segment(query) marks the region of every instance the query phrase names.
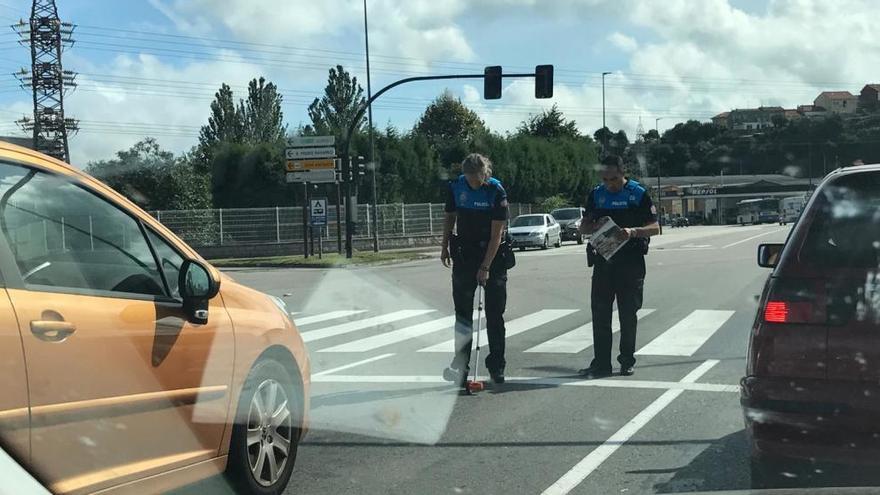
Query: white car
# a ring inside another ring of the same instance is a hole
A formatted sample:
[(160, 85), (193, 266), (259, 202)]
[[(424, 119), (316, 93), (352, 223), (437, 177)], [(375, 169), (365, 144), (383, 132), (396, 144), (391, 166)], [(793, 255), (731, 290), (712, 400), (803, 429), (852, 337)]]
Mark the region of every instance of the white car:
[(526, 247), (540, 247), (546, 250), (551, 244), (555, 247), (561, 247), (561, 228), (558, 222), (550, 214), (530, 214), (528, 215), (522, 215), (514, 219), (510, 225), (509, 230), (512, 240), (512, 246), (524, 251)]

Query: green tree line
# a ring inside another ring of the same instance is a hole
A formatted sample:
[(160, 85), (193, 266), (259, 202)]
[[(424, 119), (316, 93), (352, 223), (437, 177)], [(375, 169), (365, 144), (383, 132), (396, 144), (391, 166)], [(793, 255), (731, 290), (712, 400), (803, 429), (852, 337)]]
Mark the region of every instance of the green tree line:
[[(246, 97), (236, 101), (231, 87), (223, 83), (210, 106), (210, 117), (199, 133), (198, 143), (187, 153), (179, 157), (161, 149), (154, 139), (147, 138), (109, 160), (90, 163), (87, 170), (147, 209), (242, 208), (298, 205), (302, 202), (303, 186), (284, 183), (284, 138), (299, 135), (335, 135), (339, 144), (365, 98), (361, 85), (341, 65), (330, 69), (325, 90), (308, 108), (310, 123), (289, 131), (283, 123), (282, 96), (274, 84), (261, 78), (250, 81)], [(515, 132), (503, 134), (491, 131), (478, 115), (447, 91), (428, 105), (412, 129), (374, 128), (375, 157), (371, 156), (365, 117), (356, 122), (350, 153), (377, 164), (377, 198), (380, 203), (407, 202), (442, 202), (447, 181), (460, 173), (460, 162), (470, 152), (487, 154), (494, 163), (494, 175), (503, 182), (512, 201), (530, 203), (553, 197), (578, 204), (595, 182), (595, 165), (598, 160), (598, 146), (592, 137), (579, 134), (575, 121), (566, 119), (556, 107), (525, 120)], [(373, 201), (370, 172), (358, 178), (358, 196), (361, 203)], [(321, 185), (315, 193), (335, 197), (335, 186)]]
[(678, 124), (660, 135), (653, 131), (645, 135), (644, 140), (631, 146), (627, 154), (631, 162), (645, 164), (649, 176), (657, 176), (658, 168), (662, 176), (756, 174), (784, 174), (799, 177), (821, 177), (835, 168), (856, 164), (880, 162), (880, 113), (862, 111), (852, 116), (835, 115), (816, 118), (774, 119), (774, 126), (745, 134), (709, 123), (703, 123), (692, 120)]
[[(631, 143), (625, 132), (602, 128), (587, 136), (556, 107), (525, 119), (514, 131), (502, 134), (489, 129), (479, 116), (449, 92), (444, 92), (431, 101), (411, 129), (374, 128), (375, 156), (371, 156), (365, 117), (360, 117), (351, 144), (351, 154), (377, 164), (377, 198), (380, 203), (442, 202), (446, 182), (460, 173), (459, 164), (469, 152), (485, 153), (493, 162), (495, 176), (502, 181), (512, 202), (579, 205), (597, 182), (596, 168), (601, 150), (623, 156), (631, 176), (639, 179), (639, 173), (662, 176), (779, 173), (802, 177), (818, 177), (839, 166), (880, 161), (880, 114), (864, 111), (850, 117), (774, 119), (774, 126), (748, 134), (693, 120), (678, 124), (661, 135), (652, 130)], [(148, 137), (109, 160), (90, 163), (87, 170), (147, 209), (245, 208), (300, 205), (304, 186), (284, 183), (284, 139), (298, 135), (335, 135), (340, 144), (358, 109), (366, 101), (360, 82), (340, 65), (330, 69), (325, 90), (307, 107), (310, 122), (290, 131), (283, 122), (282, 96), (274, 84), (258, 77), (249, 83), (246, 95), (237, 101), (229, 85), (220, 86), (210, 106), (210, 115), (191, 151), (178, 156), (161, 149), (155, 140)], [(372, 202), (371, 171), (357, 178), (359, 202)], [(313, 194), (336, 197), (335, 185), (321, 185)]]

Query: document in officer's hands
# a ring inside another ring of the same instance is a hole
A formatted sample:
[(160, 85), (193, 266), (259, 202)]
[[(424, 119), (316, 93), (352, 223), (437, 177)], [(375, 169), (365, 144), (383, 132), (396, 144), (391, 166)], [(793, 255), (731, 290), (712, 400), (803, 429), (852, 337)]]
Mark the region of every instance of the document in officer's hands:
[(597, 219), (596, 223), (600, 226), (593, 233), (590, 238), (589, 242), (598, 254), (602, 256), (607, 261), (624, 246), (628, 241), (623, 230), (608, 216)]

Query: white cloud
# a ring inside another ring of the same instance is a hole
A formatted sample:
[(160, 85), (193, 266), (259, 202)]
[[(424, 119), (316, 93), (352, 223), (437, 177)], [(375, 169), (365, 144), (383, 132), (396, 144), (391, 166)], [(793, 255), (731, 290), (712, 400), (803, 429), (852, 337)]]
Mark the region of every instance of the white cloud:
[[(659, 127), (670, 126), (689, 117), (705, 120), (715, 112), (737, 108), (776, 104), (788, 107), (810, 103), (819, 92), (826, 90), (848, 90), (857, 94), (864, 83), (877, 82), (875, 68), (880, 62), (880, 31), (872, 28), (874, 2), (867, 0), (847, 0), (839, 2), (823, 2), (819, 0), (772, 0), (763, 11), (747, 11), (732, 6), (729, 0), (672, 0), (664, 2), (628, 0), (571, 0), (556, 2), (549, 8), (533, 1), (496, 0), (494, 4), (517, 5), (554, 22), (570, 21), (575, 16), (586, 21), (595, 19), (598, 14), (613, 17), (606, 23), (618, 28), (607, 35), (608, 42), (630, 55), (627, 70), (607, 77), (608, 127), (620, 125), (632, 136), (641, 113), (645, 128), (652, 128), (656, 117), (663, 117)], [(566, 114), (577, 115), (581, 106), (601, 107), (600, 79), (594, 75), (572, 100), (557, 86), (559, 106)], [(576, 119), (592, 130), (601, 126), (601, 117), (597, 119), (593, 110)], [(633, 27), (630, 33), (620, 29), (620, 25)]]
[(608, 40), (615, 46), (622, 51), (628, 53), (636, 51), (638, 48), (638, 42), (633, 38), (619, 32), (615, 32), (608, 36)]
[[(237, 38), (244, 41), (293, 46), (322, 47), (335, 37), (353, 34), (363, 35), (363, 4), (361, 0), (327, 1), (299, 0), (270, 0), (259, 2), (248, 0), (175, 0), (170, 5), (162, 5), (162, 11), (171, 19), (195, 19), (202, 24), (221, 24)], [(467, 5), (464, 0), (410, 0), (403, 2), (392, 0), (375, 0), (368, 4), (372, 54), (383, 56), (411, 57), (416, 60), (398, 60), (395, 65), (409, 65), (411, 69), (423, 67), (425, 61), (431, 59), (471, 60), (474, 55), (465, 35), (455, 22), (465, 12)]]

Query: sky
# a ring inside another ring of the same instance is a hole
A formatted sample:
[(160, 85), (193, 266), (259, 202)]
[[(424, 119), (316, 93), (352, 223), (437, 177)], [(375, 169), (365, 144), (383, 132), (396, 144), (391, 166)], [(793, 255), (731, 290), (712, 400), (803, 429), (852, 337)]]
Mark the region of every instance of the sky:
[[(605, 76), (605, 120), (611, 130), (623, 129), (633, 140), (639, 127), (664, 129), (689, 119), (705, 120), (722, 111), (766, 105), (796, 106), (810, 103), (823, 90), (846, 90), (857, 94), (864, 84), (880, 82), (880, 30), (872, 29), (873, 1), (737, 0), (367, 0), (372, 90), (411, 75), (480, 74), (486, 65), (501, 65), (505, 73), (530, 72), (539, 64), (555, 65), (554, 99), (535, 100), (532, 79), (506, 79), (501, 100), (484, 101), (480, 80), (413, 83), (391, 90), (373, 105), (374, 125), (410, 130), (430, 101), (448, 88), (498, 133), (514, 131), (523, 120), (555, 104), (587, 134), (603, 126), (602, 72), (611, 72)], [(56, 0), (61, 20), (75, 25), (75, 44), (63, 52), (63, 69), (76, 71), (77, 87), (65, 96), (66, 115), (80, 120), (81, 131), (70, 138), (71, 158), (75, 165), (108, 158), (149, 135), (174, 153), (188, 151), (197, 141), (199, 127), (206, 123), (214, 93), (224, 81), (242, 98), (248, 81), (261, 75), (278, 85), (284, 98), (284, 118), (290, 129), (308, 123), (307, 105), (322, 94), (329, 68), (341, 63), (365, 87), (364, 0)], [(11, 27), (0, 31), (0, 135), (23, 135), (14, 121), (32, 113), (32, 97), (12, 74), (30, 65), (29, 47), (18, 44), (18, 36)], [(0, 24), (12, 25), (30, 16), (30, 0), (0, 0)]]

